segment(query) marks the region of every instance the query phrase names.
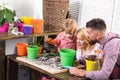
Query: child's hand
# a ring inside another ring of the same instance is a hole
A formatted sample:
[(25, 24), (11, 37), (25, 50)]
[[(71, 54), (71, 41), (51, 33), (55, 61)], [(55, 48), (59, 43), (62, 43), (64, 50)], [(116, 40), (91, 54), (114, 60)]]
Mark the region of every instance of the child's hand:
[(46, 40), (45, 38), (45, 42), (49, 42), (54, 39), (51, 38), (47, 38)]
[(48, 42), (49, 44), (56, 45), (57, 44), (56, 40), (55, 40), (51, 38), (47, 38), (46, 40), (45, 38), (45, 42)]

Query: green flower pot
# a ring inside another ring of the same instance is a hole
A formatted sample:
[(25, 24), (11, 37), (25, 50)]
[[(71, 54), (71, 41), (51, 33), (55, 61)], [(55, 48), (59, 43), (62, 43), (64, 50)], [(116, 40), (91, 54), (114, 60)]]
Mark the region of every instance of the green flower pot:
[(35, 59), (37, 57), (38, 49), (40, 47), (36, 46), (32, 47), (27, 46), (27, 58), (30, 59)]
[(75, 53), (76, 53), (75, 50), (64, 48), (62, 49), (60, 49), (59, 53), (60, 51), (61, 64), (63, 66), (72, 66), (73, 64)]

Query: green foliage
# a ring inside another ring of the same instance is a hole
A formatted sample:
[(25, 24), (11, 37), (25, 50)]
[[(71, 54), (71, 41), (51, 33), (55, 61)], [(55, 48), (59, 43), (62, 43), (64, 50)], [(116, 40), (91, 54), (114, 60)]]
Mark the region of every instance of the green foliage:
[(33, 35), (32, 39), (33, 37), (33, 42), (28, 45), (28, 46), (32, 48), (32, 47), (37, 46), (40, 44), (44, 36), (41, 36), (41, 37), (38, 43), (37, 38), (37, 33), (34, 32), (36, 32), (36, 28), (34, 24), (34, 31)]
[(33, 33), (33, 44), (36, 45), (37, 45), (37, 34), (35, 33)]
[(33, 42), (29, 43), (28, 46), (28, 47), (33, 48), (34, 46), (38, 46), (37, 43), (37, 34), (33, 33), (33, 37), (31, 38), (33, 38)]
[(28, 47), (33, 48), (36, 46), (38, 46), (33, 43), (29, 43), (28, 46)]
[[(13, 19), (14, 15), (12, 11), (4, 6), (2, 6), (1, 5), (0, 10), (0, 25), (1, 25), (5, 22), (9, 23), (9, 24), (13, 23)], [(1, 7), (2, 7), (4, 8), (2, 9)]]

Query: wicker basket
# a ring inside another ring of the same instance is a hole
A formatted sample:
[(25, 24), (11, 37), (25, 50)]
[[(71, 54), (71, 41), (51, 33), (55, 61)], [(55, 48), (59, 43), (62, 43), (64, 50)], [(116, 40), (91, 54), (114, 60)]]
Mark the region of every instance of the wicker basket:
[(62, 26), (63, 22), (66, 18), (67, 13), (69, 5), (69, 0), (43, 0), (43, 12), (44, 26), (44, 32), (57, 32), (62, 30)]

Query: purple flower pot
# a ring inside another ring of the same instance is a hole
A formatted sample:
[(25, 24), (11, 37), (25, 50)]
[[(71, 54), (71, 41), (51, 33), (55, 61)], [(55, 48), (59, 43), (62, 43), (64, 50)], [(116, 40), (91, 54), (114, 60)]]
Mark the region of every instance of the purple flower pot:
[(28, 35), (32, 34), (32, 25), (24, 25), (24, 35)]
[(9, 24), (5, 22), (1, 27), (0, 25), (0, 33), (5, 32), (7, 32), (9, 27)]

